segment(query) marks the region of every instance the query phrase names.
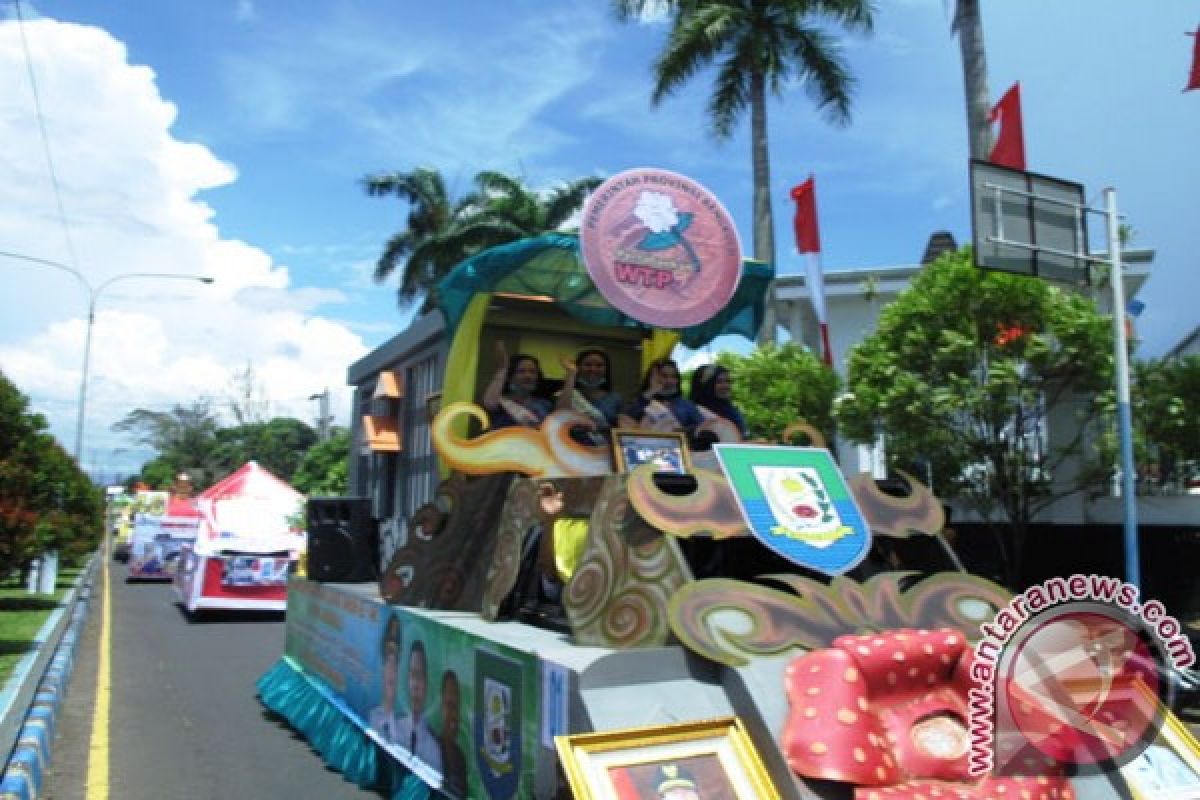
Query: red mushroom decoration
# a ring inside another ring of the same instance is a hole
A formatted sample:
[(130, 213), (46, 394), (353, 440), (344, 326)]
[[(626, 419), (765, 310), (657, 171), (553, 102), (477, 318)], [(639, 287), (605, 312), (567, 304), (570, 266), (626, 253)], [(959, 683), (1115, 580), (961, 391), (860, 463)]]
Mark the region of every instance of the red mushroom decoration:
[(782, 736), (782, 748), (790, 766), (800, 776), (854, 783), (856, 800), (1073, 800), (1074, 793), (1054, 762), (1038, 761), (1045, 774), (974, 779), (968, 772), (969, 749), (967, 695), (971, 682), (968, 671), (971, 654), (963, 635), (957, 631), (900, 629), (875, 634), (841, 636), (829, 648), (800, 656), (788, 666), (785, 683), (791, 711)]

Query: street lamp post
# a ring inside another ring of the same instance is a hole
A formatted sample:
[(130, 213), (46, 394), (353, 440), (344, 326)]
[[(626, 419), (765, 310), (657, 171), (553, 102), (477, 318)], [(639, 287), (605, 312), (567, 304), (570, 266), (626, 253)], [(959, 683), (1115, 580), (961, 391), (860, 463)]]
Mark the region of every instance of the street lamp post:
[(211, 277), (192, 274), (180, 274), (149, 272), (134, 272), (117, 275), (94, 287), (78, 270), (65, 264), (45, 259), (10, 252), (0, 251), (0, 256), (12, 258), (56, 268), (73, 275), (88, 294), (88, 309), (81, 380), (79, 390), (78, 411), (74, 449), (74, 457), (82, 470), (83, 441), (86, 415), (87, 388), (89, 375), (91, 342), (97, 302), (104, 290), (116, 282), (136, 278), (187, 280), (210, 284), (215, 280)]
[(84, 356), (79, 394), (75, 447), (76, 458), (82, 468), (82, 452), (85, 422), (87, 387), (89, 374), (90, 354), (96, 304), (102, 292), (111, 285), (117, 282), (134, 278), (149, 278), (191, 280), (209, 284), (213, 283), (213, 278), (206, 276), (182, 274), (139, 272), (118, 275), (100, 284), (93, 289), (78, 272), (72, 271), (89, 292), (89, 302), (84, 351)]

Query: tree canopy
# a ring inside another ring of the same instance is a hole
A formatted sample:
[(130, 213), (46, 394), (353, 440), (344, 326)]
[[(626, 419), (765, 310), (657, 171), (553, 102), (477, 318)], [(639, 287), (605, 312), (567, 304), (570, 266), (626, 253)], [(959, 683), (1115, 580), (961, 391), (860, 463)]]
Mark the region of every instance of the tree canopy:
[[(1134, 426), (1136, 459), (1144, 488), (1153, 491), (1165, 490), (1170, 484), (1179, 488), (1192, 476), (1188, 468), (1200, 470), (1200, 354), (1178, 358), (1134, 361), (1131, 397)], [(1115, 463), (1118, 444), (1111, 426), (1107, 426), (1102, 453), (1109, 463)], [(1115, 403), (1109, 411), (1115, 414)]]
[(311, 496), (344, 496), (348, 491), (348, 469), (352, 438), (350, 431), (343, 429), (336, 429), (330, 438), (311, 447), (305, 454), (292, 480), (292, 484), (298, 491)]
[(101, 493), (47, 431), (45, 417), (29, 411), (28, 399), (0, 372), (0, 575), (24, 565), (41, 552), (57, 550), (69, 559), (89, 552), (97, 546), (103, 527)]
[(166, 413), (137, 408), (113, 426), (115, 431), (133, 434), (139, 442), (155, 451), (155, 456), (142, 467), (140, 478), (149, 486), (168, 488), (180, 472), (187, 472), (197, 490), (202, 490), (252, 459), (282, 479), (290, 482), (306, 453), (317, 442), (317, 434), (306, 422), (292, 418), (275, 418), (265, 421), (223, 427), (206, 400), (200, 400), (187, 407), (177, 405)]
[[(880, 428), (886, 436), (889, 464), (931, 477), (935, 493), (944, 498), (958, 498), (989, 521), (1002, 514), (1008, 527), (996, 530), (1011, 583), (1020, 565), (1025, 532), (1033, 516), (1060, 497), (1103, 482), (1104, 471), (1080, 469), (1067, 482), (1068, 460), (1081, 457), (1084, 434), (1102, 412), (1104, 394), (1112, 384), (1111, 320), (1100, 314), (1091, 300), (1036, 279), (977, 270), (969, 249), (946, 254), (925, 268), (896, 300), (883, 310), (877, 329), (852, 351), (848, 366), (847, 390), (835, 413), (842, 433), (855, 442), (871, 442)], [(1046, 412), (1068, 402), (1077, 412), (1072, 431), (1057, 430), (1053, 447), (1046, 438)]]
[(726, 351), (718, 355), (717, 363), (729, 369), (733, 380), (733, 400), (742, 412), (752, 436), (776, 441), (787, 426), (801, 420), (813, 426), (823, 433), (828, 441), (833, 442), (832, 407), (840, 382), (836, 373), (824, 365), (815, 355), (796, 344), (788, 342), (780, 346), (764, 344), (745, 356)]

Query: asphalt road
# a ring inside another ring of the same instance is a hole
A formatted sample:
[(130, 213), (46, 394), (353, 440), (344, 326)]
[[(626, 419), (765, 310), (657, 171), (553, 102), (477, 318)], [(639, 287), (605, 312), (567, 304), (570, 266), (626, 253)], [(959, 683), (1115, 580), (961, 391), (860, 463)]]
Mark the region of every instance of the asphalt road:
[[(168, 583), (125, 583), (126, 566), (110, 562), (112, 675), (109, 797), (115, 800), (215, 800), (219, 798), (364, 798), (379, 800), (379, 794), (359, 789), (325, 766), (320, 757), (282, 721), (265, 710), (255, 696), (255, 681), (283, 654), (284, 622), (282, 614), (225, 614), (188, 620)], [(76, 665), (62, 710), (52, 756), (41, 797), (53, 800), (85, 800), (87, 766), (97, 674), (100, 620), (100, 581), (76, 656)]]

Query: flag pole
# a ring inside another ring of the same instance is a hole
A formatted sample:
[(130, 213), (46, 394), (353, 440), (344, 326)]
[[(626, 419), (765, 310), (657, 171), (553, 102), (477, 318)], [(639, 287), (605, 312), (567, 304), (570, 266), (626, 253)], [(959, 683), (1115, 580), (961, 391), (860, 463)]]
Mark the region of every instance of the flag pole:
[(817, 274), (821, 276), (822, 285), (820, 289), (822, 294), (821, 305), (821, 317), (818, 321), (819, 330), (823, 353), (823, 359), (826, 366), (832, 368), (833, 364), (828, 325), (828, 312), (825, 306), (826, 302), (824, 295), (823, 276), (823, 254), (819, 251), (808, 255), (816, 260)]

